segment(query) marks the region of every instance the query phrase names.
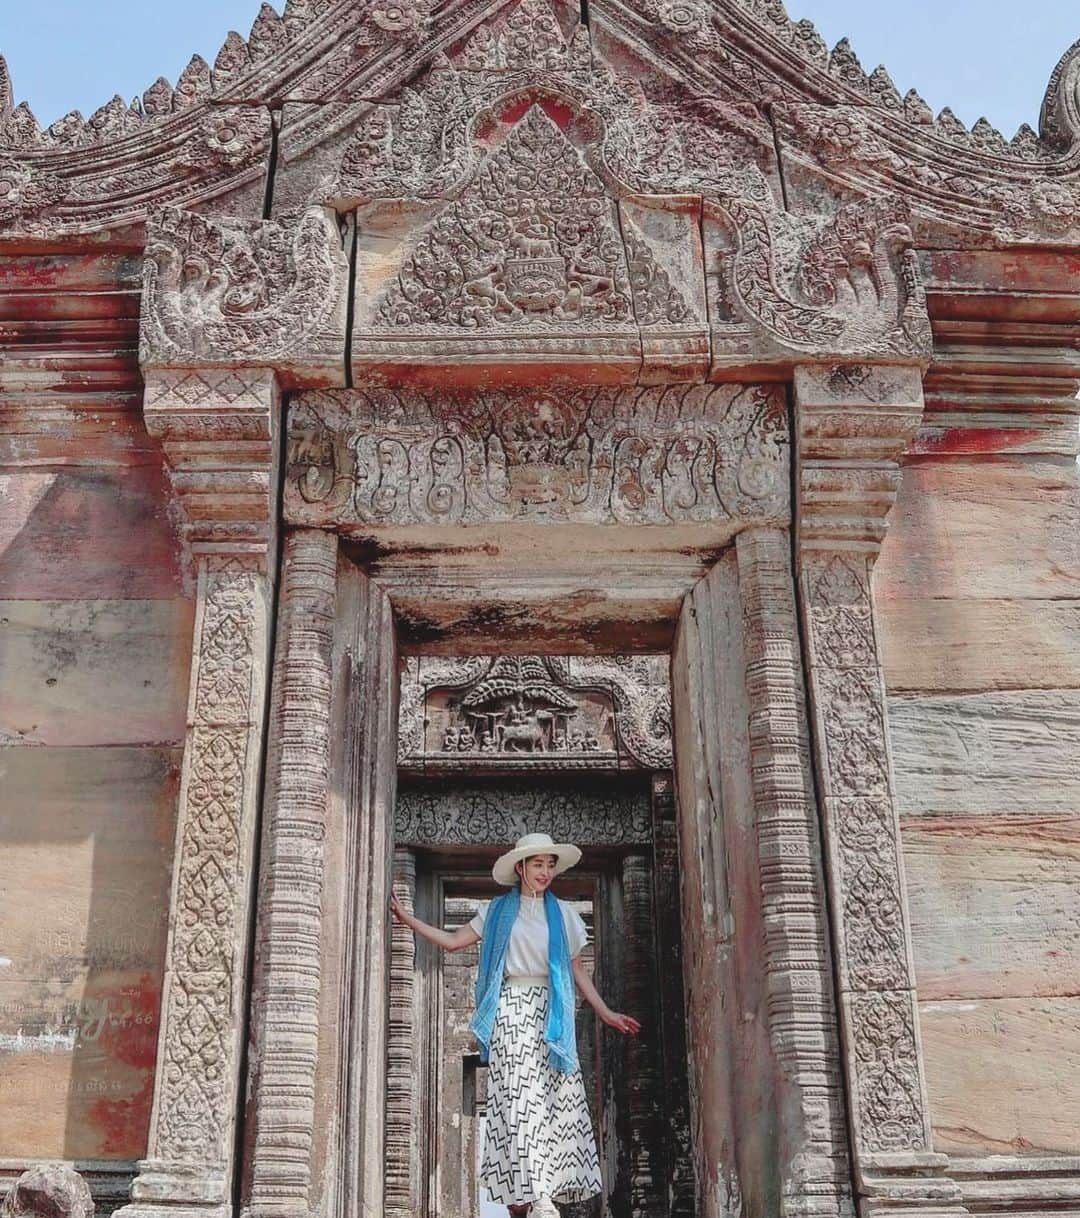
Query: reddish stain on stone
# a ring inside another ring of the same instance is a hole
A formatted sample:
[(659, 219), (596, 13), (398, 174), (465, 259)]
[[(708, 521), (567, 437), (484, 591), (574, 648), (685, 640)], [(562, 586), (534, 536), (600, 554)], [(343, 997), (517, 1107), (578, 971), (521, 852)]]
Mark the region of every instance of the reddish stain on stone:
[(89, 1115), (102, 1137), (99, 1151), (100, 1155), (141, 1155), (145, 1149), (153, 1096), (153, 1073), (148, 1073), (137, 1093), (122, 1098), (97, 1100), (90, 1106)]
[(947, 428), (939, 431), (922, 433), (912, 445), (911, 452), (918, 455), (945, 455), (991, 453), (1011, 450), (1038, 438), (1041, 433), (1037, 429), (999, 428)]
[(120, 987), (116, 991), (100, 993), (103, 1009), (109, 1012), (103, 1018), (99, 1042), (102, 1052), (109, 1058), (134, 1068), (152, 1072), (155, 1065), (160, 994), (158, 983), (154, 982), (149, 974), (143, 973), (136, 985)]

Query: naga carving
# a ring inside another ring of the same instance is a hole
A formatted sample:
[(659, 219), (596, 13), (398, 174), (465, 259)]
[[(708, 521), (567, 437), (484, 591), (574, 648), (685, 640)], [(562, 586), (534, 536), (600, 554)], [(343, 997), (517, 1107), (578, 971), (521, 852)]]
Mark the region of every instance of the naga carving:
[(209, 219), (195, 213), (168, 208), (148, 230), (139, 356), (144, 366), (271, 365), (291, 357), (340, 365), (343, 357), (346, 265), (336, 224), (324, 209), (312, 208), (305, 212), (292, 232), (277, 223)]

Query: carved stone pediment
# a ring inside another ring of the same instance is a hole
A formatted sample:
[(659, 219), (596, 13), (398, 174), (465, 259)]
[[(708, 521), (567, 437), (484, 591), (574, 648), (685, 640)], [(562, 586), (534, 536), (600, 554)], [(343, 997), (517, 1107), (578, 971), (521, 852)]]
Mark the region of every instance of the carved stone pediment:
[[(419, 189), (433, 161), (446, 157), (463, 174), (486, 152), (460, 137), (440, 146), (432, 118), (462, 116), (459, 92), (489, 107), (523, 87), (558, 78), (560, 105), (575, 97), (574, 113), (603, 123), (604, 156), (628, 189), (643, 193), (687, 190), (670, 170), (681, 160), (703, 172), (715, 164), (757, 165), (776, 160), (770, 116), (776, 104), (850, 114), (872, 137), (848, 146), (843, 173), (835, 176), (835, 150), (781, 130), (784, 171), (808, 169), (820, 180), (816, 193), (786, 192), (794, 208), (829, 212), (831, 203), (895, 191), (913, 208), (917, 233), (961, 233), (966, 243), (1004, 241), (1076, 242), (1076, 233), (1042, 221), (1080, 182), (1080, 46), (1069, 50), (1051, 76), (1038, 134), (1025, 125), (1010, 142), (982, 120), (969, 130), (946, 109), (936, 119), (914, 91), (902, 97), (882, 67), (868, 74), (845, 39), (831, 51), (809, 21), (791, 21), (779, 0), (736, 0), (720, 5), (692, 0), (592, 0), (588, 31), (576, 24), (575, 7), (520, 0), (494, 6), (481, 0), (405, 0), (358, 5), (352, 0), (286, 0), (282, 14), (264, 3), (246, 39), (230, 32), (212, 63), (196, 55), (174, 83), (159, 78), (133, 103), (114, 96), (87, 118), (75, 111), (43, 129), (25, 102), (16, 105), (6, 64), (0, 70), (0, 233), (50, 237), (137, 225), (165, 205), (258, 216), (268, 172), (275, 172), (275, 195), (299, 160), (307, 200), (324, 186), (309, 157), (322, 146), (341, 148), (355, 131), (375, 146), (399, 112), (406, 125), (393, 150), (396, 198), (443, 196), (457, 179), (450, 169), (437, 190)], [(447, 76), (442, 97), (423, 84), (450, 65), (463, 81)], [(286, 107), (275, 168), (272, 110)], [(657, 141), (641, 141), (638, 131), (659, 116)], [(884, 175), (878, 141), (893, 167)], [(364, 161), (363, 150), (355, 147), (352, 168)], [(348, 172), (334, 186), (349, 187)]]
[(670, 688), (667, 656), (602, 657), (499, 656), (495, 657), (409, 657), (402, 678), (399, 719), (399, 766), (409, 770), (481, 772), (640, 769), (667, 769), (672, 763)]
[(284, 515), (290, 523), (331, 527), (366, 538), (389, 526), (557, 523), (638, 526), (784, 520), (788, 510), (788, 429), (783, 394), (773, 386), (678, 386), (646, 388), (585, 387), (570, 391), (533, 390), (417, 392), (403, 389), (304, 392), (290, 405)]

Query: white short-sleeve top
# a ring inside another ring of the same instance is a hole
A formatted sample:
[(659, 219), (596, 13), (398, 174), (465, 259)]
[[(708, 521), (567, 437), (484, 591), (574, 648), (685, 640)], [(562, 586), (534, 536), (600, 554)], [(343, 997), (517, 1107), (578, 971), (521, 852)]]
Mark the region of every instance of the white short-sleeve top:
[[(512, 929), (507, 950), (504, 973), (505, 977), (548, 977), (548, 948), (549, 936), (543, 899), (522, 897), (519, 906), (519, 912)], [(571, 959), (579, 955), (588, 942), (588, 933), (584, 921), (574, 908), (560, 899), (558, 904), (562, 914), (569, 952)], [(488, 905), (484, 904), (469, 924), (482, 938)]]

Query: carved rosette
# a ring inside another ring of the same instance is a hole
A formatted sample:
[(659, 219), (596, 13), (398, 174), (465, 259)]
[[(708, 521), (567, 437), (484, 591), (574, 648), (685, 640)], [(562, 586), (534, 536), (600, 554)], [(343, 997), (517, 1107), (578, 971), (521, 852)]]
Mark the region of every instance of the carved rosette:
[(768, 387), (725, 386), (624, 389), (585, 388), (569, 391), (449, 391), (438, 394), (388, 390), (301, 394), (290, 405), (285, 514), (291, 523), (367, 531), (373, 526), (557, 521), (643, 525), (782, 519), (786, 516), (788, 437), (783, 395)]

